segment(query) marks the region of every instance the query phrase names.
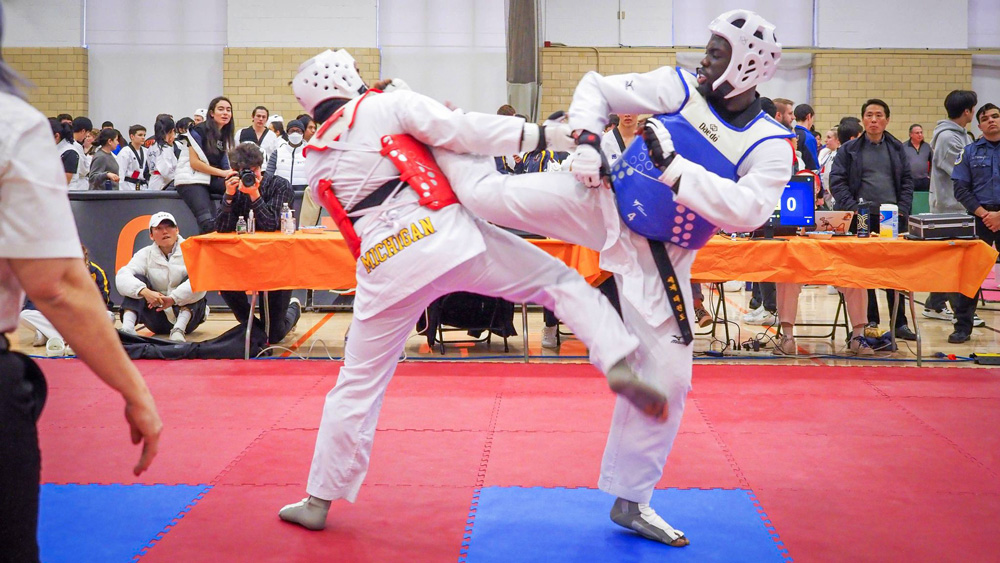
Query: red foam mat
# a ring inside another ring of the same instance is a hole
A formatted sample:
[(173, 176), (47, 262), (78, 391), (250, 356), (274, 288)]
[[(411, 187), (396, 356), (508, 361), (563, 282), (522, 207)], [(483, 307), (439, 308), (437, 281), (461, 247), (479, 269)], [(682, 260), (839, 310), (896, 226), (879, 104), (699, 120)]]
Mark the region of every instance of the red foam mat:
[(144, 562), (156, 562), (241, 561), (267, 563), (380, 561), (432, 562), (457, 561), (473, 494), (472, 488), (366, 486), (361, 489), (357, 504), (339, 503), (332, 507), (325, 531), (313, 532), (280, 521), (276, 513), (283, 505), (300, 500), (305, 494), (300, 486), (215, 487), (161, 540), (140, 559)]
[[(49, 404), (40, 423), (44, 483), (209, 483), (215, 485), (141, 560), (146, 561), (452, 561), (458, 558), (475, 486), (595, 487), (615, 399), (601, 376), (590, 365), (451, 362), (402, 363), (388, 390), (375, 439), (369, 474), (357, 506), (336, 502), (328, 531), (314, 534), (283, 524), (275, 517), (278, 507), (302, 498), (325, 395), (335, 383), (340, 363), (327, 361), (221, 361), (139, 362), (166, 422), (159, 456), (148, 473), (137, 479), (130, 475), (139, 450), (129, 443), (120, 400), (78, 361), (41, 361), (50, 383)], [(1000, 550), (996, 529), (1000, 504), (1000, 371), (983, 369), (759, 366), (697, 365), (682, 427), (658, 487), (753, 489), (790, 556), (801, 561), (991, 561)]]

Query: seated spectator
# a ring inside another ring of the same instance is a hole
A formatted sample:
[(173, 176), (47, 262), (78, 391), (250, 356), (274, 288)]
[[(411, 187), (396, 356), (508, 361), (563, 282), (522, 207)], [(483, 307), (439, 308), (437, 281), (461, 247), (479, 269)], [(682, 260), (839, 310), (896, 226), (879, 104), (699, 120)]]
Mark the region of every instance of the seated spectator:
[(77, 173), (82, 155), (82, 151), (79, 146), (75, 143), (71, 126), (50, 117), (50, 125), (56, 144), (56, 148), (60, 156), (66, 178), (67, 184), (71, 185)]
[(305, 139), (304, 134), (305, 127), (302, 122), (296, 119), (289, 122), (287, 132), (288, 140), (279, 143), (268, 162), (267, 175), (275, 175), (288, 181), (293, 190), (305, 190), (308, 186), (308, 178), (306, 174), (305, 159), (303, 152)]
[[(775, 345), (774, 354), (781, 355), (797, 355), (797, 347), (794, 337), (794, 327), (797, 314), (798, 298), (803, 284), (787, 283), (777, 283), (776, 288), (777, 314), (780, 321), (781, 336)], [(839, 287), (838, 289), (844, 296), (848, 318), (852, 327), (852, 332), (848, 347), (849, 352), (859, 356), (872, 356), (874, 352), (865, 338), (865, 329), (867, 325), (868, 294), (866, 289)]]
[(154, 126), (154, 141), (147, 151), (148, 164), (150, 173), (149, 190), (162, 190), (168, 188), (172, 183), (176, 172), (177, 160), (174, 143), (175, 139), (175, 130), (174, 121), (168, 116), (159, 117)]
[[(73, 146), (79, 157), (76, 169), (73, 176), (69, 180), (69, 189), (73, 191), (83, 191), (89, 189), (89, 180), (88, 176), (92, 159), (93, 151), (92, 145), (97, 133), (93, 131), (93, 123), (86, 117), (81, 116), (74, 119), (71, 126)], [(67, 159), (73, 158), (63, 153), (65, 165)]]
[(98, 149), (93, 156), (88, 177), (91, 190), (118, 190), (119, 173), (118, 161), (113, 152), (118, 146), (118, 132), (113, 129), (102, 129), (95, 142)]
[(137, 321), (155, 334), (169, 334), (170, 341), (181, 342), (204, 321), (206, 310), (205, 292), (192, 292), (180, 246), (183, 239), (179, 234), (177, 224), (172, 214), (165, 212), (159, 212), (152, 215), (149, 224), (150, 237), (153, 243), (137, 252), (126, 266), (117, 271), (116, 284), (118, 292), (123, 296), (122, 311), (122, 332), (135, 335)]
[[(294, 194), (287, 180), (275, 175), (261, 175), (263, 158), (257, 146), (250, 143), (242, 143), (229, 151), (229, 161), (232, 168), (231, 174), (225, 181), (225, 195), (215, 220), (215, 229), (219, 232), (234, 232), (240, 216), (249, 221), (249, 213), (253, 211), (256, 231), (263, 232), (279, 231), (281, 227), (281, 214), (283, 203), (292, 206)], [(269, 319), (268, 343), (273, 344), (280, 342), (296, 325), (302, 313), (298, 299), (292, 298), (292, 290), (266, 291), (260, 305), (261, 317)], [(236, 291), (221, 291), (221, 296), (241, 324), (247, 324), (252, 313), (247, 293)], [(246, 185), (239, 172), (244, 170), (251, 170), (256, 181), (251, 185)]]
[(208, 109), (206, 108), (200, 108), (195, 110), (192, 121), (193, 125), (197, 125), (205, 121), (207, 117)]
[[(26, 300), (25, 304), (19, 316), (21, 324), (34, 332), (33, 347), (46, 345), (46, 355), (52, 357), (64, 355), (74, 355), (73, 351), (65, 342), (61, 335), (50, 322), (34, 305), (30, 300)], [(115, 319), (114, 313), (110, 310), (112, 306), (107, 278), (103, 269), (95, 263), (89, 260), (89, 253), (86, 246), (82, 245), (84, 262), (97, 286), (108, 309), (107, 313), (109, 320), (113, 325)]]

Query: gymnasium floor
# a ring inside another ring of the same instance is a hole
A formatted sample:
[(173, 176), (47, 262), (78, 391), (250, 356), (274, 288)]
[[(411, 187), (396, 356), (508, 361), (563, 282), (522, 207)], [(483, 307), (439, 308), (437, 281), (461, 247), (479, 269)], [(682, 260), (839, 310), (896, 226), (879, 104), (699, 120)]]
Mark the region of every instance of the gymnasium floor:
[[(521, 363), (521, 337), (511, 338), (509, 355), (499, 343), (448, 347), (446, 356), (428, 350), (420, 335), (409, 339), (407, 355), (386, 395), (367, 481), (356, 504), (337, 503), (325, 531), (313, 534), (278, 521), (277, 508), (302, 498), (324, 394), (334, 385), (339, 362), (295, 360), (140, 362), (166, 424), (159, 455), (149, 473), (134, 479), (129, 471), (139, 453), (128, 442), (119, 399), (74, 359), (41, 360), (50, 384), (49, 402), (39, 426), (43, 458), (40, 539), (44, 561), (541, 561), (677, 560), (688, 561), (988, 561), (1000, 554), (1000, 537), (995, 532), (1000, 510), (1000, 372), (965, 360), (971, 352), (997, 352), (997, 312), (979, 311), (986, 322), (966, 345), (948, 345), (949, 323), (918, 318), (926, 353), (955, 354), (956, 360), (934, 360), (917, 369), (907, 348), (866, 361), (838, 357), (843, 343), (799, 338), (801, 358), (699, 358), (680, 434), (652, 503), (666, 519), (692, 538), (689, 548), (670, 548), (638, 538), (609, 521), (610, 497), (594, 489), (614, 399), (600, 376), (582, 360), (586, 350), (570, 336), (557, 353), (539, 348), (541, 313), (529, 314), (530, 365)], [(298, 355), (341, 357), (349, 313), (307, 313), (284, 345)], [(831, 318), (836, 299), (819, 286), (802, 292), (799, 322)], [(218, 312), (194, 336), (208, 338), (233, 326), (229, 313)], [(730, 318), (739, 316), (749, 297), (742, 292), (727, 294)], [(30, 354), (30, 334), (22, 330), (11, 340)], [(695, 349), (701, 353), (713, 346), (707, 336), (698, 336)], [(767, 330), (743, 324), (741, 340)]]

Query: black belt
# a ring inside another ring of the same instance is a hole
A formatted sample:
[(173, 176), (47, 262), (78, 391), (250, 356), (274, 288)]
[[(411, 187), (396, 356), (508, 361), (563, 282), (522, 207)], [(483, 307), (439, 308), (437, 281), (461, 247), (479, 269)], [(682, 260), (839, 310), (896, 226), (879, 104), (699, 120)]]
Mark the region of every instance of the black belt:
[(673, 268), (663, 241), (648, 239), (649, 244), (652, 255), (662, 281), (675, 319), (679, 327), (684, 344), (689, 345), (693, 340), (693, 335), (686, 311), (684, 300)]
[[(359, 202), (347, 213), (351, 213), (378, 206), (384, 202), (395, 189), (398, 185), (407, 186), (405, 182), (400, 185), (399, 178), (388, 181)], [(349, 216), (351, 223), (355, 224), (361, 217), (355, 217)]]

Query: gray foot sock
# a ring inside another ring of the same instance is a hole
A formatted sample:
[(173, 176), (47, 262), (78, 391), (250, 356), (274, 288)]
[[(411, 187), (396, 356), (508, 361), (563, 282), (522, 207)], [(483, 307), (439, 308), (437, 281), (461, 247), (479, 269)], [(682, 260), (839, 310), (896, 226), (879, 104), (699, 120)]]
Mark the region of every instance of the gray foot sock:
[(622, 359), (615, 363), (608, 371), (606, 375), (610, 388), (616, 393), (624, 397), (641, 411), (655, 419), (663, 421), (667, 419), (668, 413), (667, 397), (650, 385), (640, 380), (628, 366), (626, 360)]
[(656, 513), (649, 505), (632, 502), (621, 498), (617, 498), (612, 508), (610, 515), (613, 522), (625, 528), (630, 529), (648, 539), (676, 547), (684, 547), (690, 543), (682, 531), (674, 529), (660, 517)]
[(311, 496), (297, 503), (291, 504), (284, 507), (279, 511), (279, 518), (285, 521), (298, 524), (310, 530), (316, 531), (324, 529), (327, 516), (331, 501), (321, 499)]

